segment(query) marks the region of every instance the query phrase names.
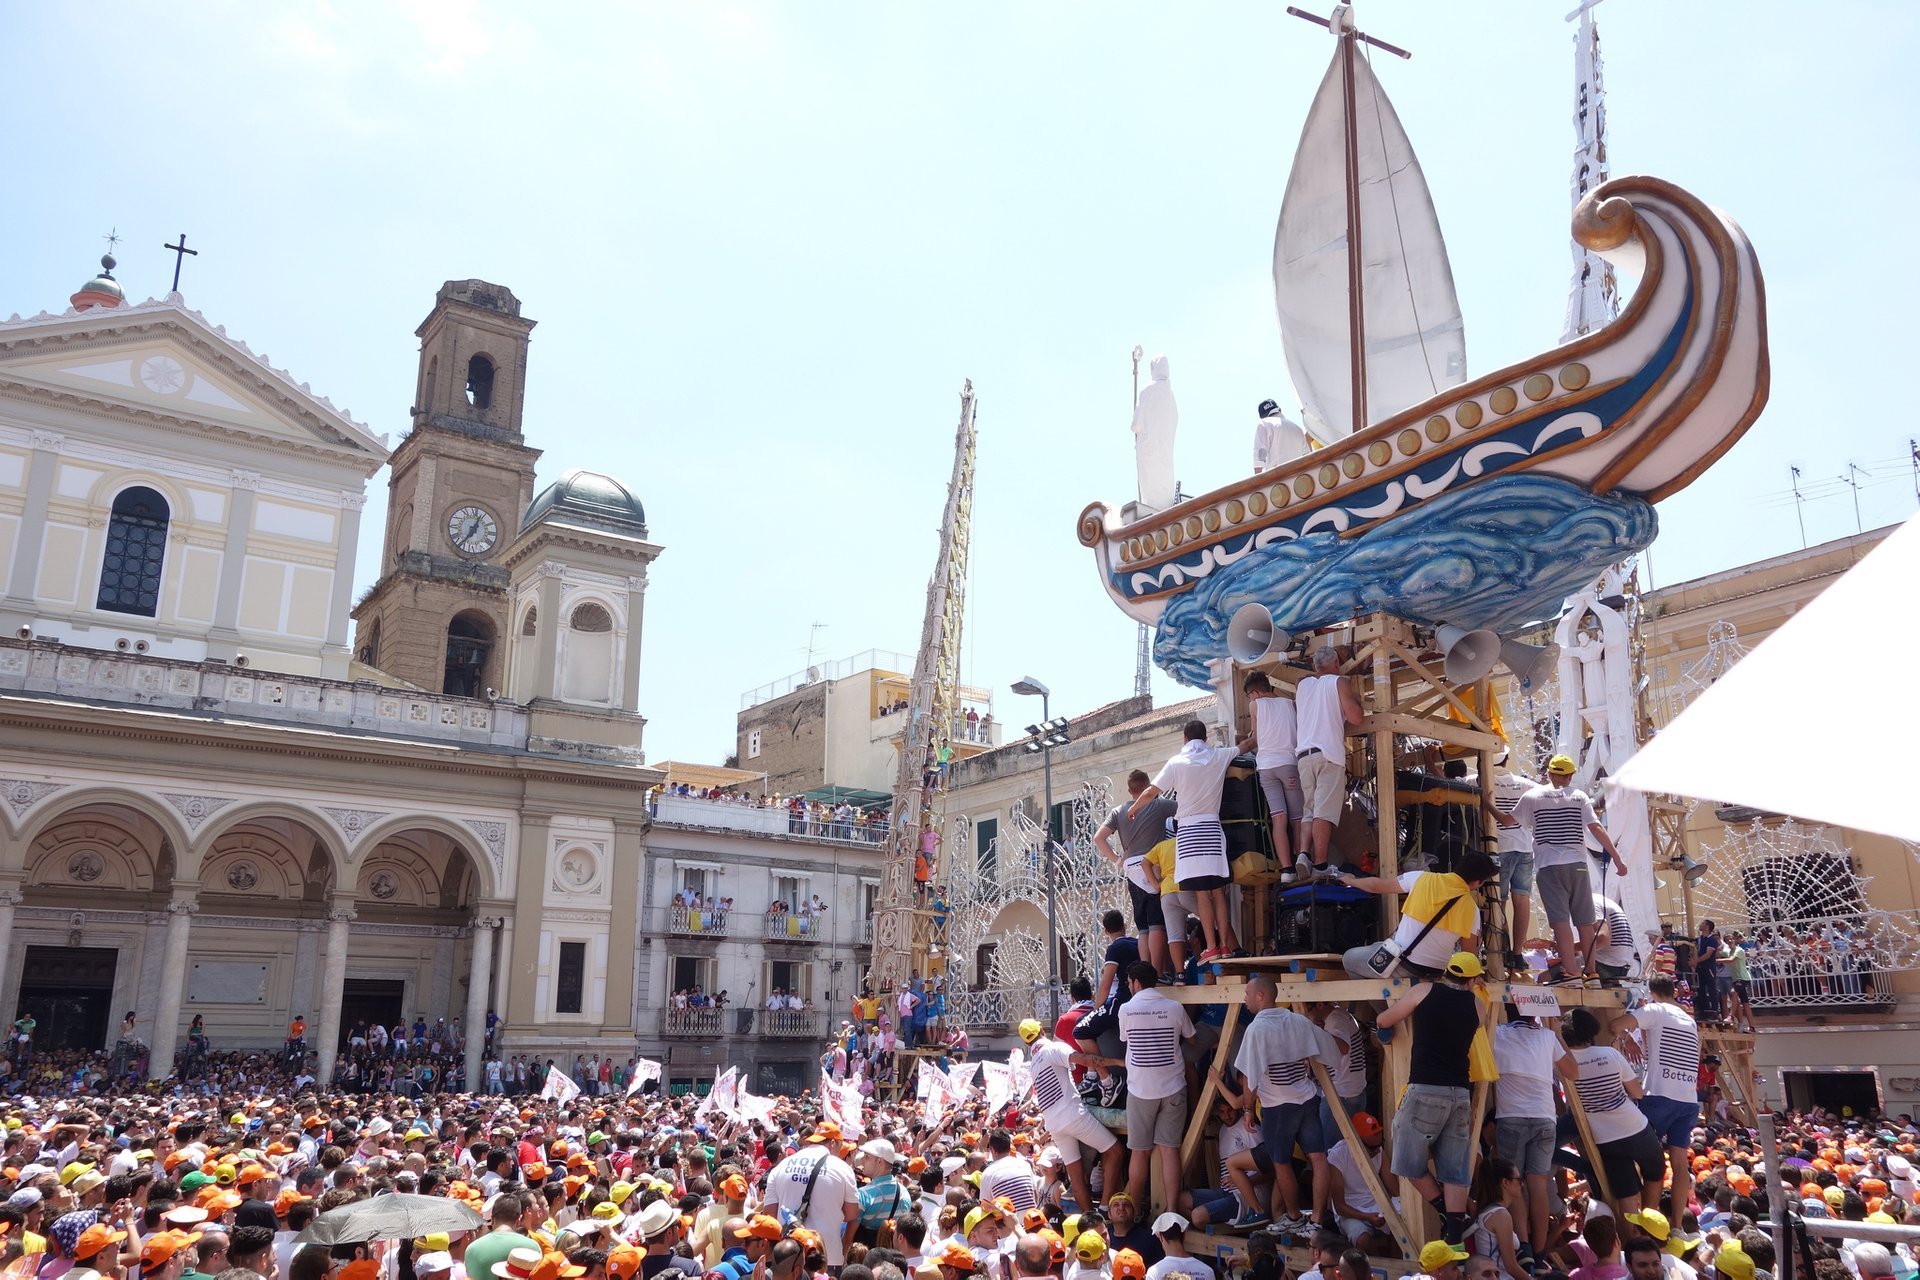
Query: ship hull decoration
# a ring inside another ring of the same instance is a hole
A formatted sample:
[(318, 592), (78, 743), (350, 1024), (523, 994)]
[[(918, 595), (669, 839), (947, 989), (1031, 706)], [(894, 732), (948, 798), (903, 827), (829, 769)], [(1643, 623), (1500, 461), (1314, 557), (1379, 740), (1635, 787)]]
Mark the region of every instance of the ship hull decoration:
[(1650, 177), (1622, 177), (1595, 189), (1574, 212), (1573, 238), (1641, 279), (1631, 302), (1616, 322), (1562, 347), (1443, 392), (1324, 449), (1127, 524), (1101, 502), (1088, 506), (1078, 520), (1078, 537), (1095, 552), (1105, 590), (1130, 618), (1160, 626), (1155, 660), (1186, 683), (1206, 686), (1208, 662), (1225, 656), (1225, 619), (1242, 604), (1260, 602), (1287, 631), (1309, 631), (1378, 607), (1417, 621), (1508, 631), (1553, 614), (1564, 595), (1622, 556), (1650, 544), (1658, 526), (1650, 504), (1685, 488), (1742, 436), (1768, 400), (1769, 375), (1762, 277), (1751, 245), (1737, 224), (1674, 185)]

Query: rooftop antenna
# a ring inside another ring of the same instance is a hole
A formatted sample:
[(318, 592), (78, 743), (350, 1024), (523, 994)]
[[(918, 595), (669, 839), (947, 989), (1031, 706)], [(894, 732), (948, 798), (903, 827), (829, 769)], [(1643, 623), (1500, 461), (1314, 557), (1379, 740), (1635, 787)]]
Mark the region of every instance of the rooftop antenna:
[(1847, 473), (1838, 478), (1853, 489), (1853, 502), (1856, 518), (1856, 533), (1863, 532), (1859, 501), (1859, 484), (1856, 475), (1865, 474), (1858, 466), (1850, 461), (1847, 466)]
[(1791, 485), (1796, 508), (1796, 514), (1804, 550), (1808, 545), (1805, 531), (1803, 507), (1804, 498), (1800, 491), (1799, 484), (1801, 473), (1801, 469), (1797, 466), (1790, 465)]
[[(1150, 668), (1150, 629), (1147, 623), (1141, 622), (1138, 627), (1134, 697), (1150, 697), (1151, 691)], [(1137, 405), (1138, 395), (1138, 372), (1143, 353), (1143, 346), (1136, 344), (1131, 350), (1133, 402)], [(1176, 498), (1178, 495), (1178, 484), (1176, 480)], [(1915, 456), (1920, 459), (1920, 451)]]
[(1920, 501), (1920, 439), (1909, 438), (1911, 468), (1913, 472), (1916, 499)]
[(819, 631), (826, 628), (828, 624), (816, 621), (810, 625), (809, 640), (806, 652), (806, 667), (811, 681), (815, 668), (815, 654), (817, 650), (817, 637)]

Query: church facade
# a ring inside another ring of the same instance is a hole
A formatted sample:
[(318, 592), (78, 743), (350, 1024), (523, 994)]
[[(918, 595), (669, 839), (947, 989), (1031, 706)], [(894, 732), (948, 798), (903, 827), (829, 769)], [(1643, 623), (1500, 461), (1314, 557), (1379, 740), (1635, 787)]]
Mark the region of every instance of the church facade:
[[(481, 1024), (497, 1010), (508, 1054), (633, 1056), (637, 917), (650, 785), (637, 706), (647, 568), (658, 554), (638, 499), (612, 478), (578, 471), (535, 493), (535, 451), (520, 436), (531, 322), (509, 290), (483, 281), (448, 281), (419, 330), (422, 357), (409, 430), (394, 446), (188, 307), (178, 294), (129, 306), (107, 264), (62, 313), (0, 321), (0, 1021), (34, 1012), (43, 1046), (100, 1047), (129, 1009), (163, 1076), (191, 1018), (202, 1016), (215, 1049), (276, 1047), (301, 1015), (328, 1071), (343, 1028), (361, 1020), (460, 1019), (468, 1031), (468, 1079), (478, 1079)], [(388, 466), (391, 501), (378, 580), (356, 607), (351, 594), (367, 483)]]

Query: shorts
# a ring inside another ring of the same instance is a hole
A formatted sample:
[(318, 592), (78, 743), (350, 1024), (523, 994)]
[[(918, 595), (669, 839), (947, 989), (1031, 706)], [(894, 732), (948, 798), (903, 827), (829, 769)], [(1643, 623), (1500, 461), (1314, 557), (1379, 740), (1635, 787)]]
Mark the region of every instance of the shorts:
[(1468, 1186), (1470, 1176), (1471, 1089), (1455, 1087), (1413, 1084), (1408, 1085), (1392, 1120), (1392, 1172), (1399, 1177), (1416, 1178), (1434, 1174), (1443, 1185)]
[(1082, 1162), (1085, 1149), (1101, 1155), (1112, 1149), (1118, 1139), (1093, 1116), (1083, 1110), (1075, 1119), (1059, 1127), (1049, 1124), (1048, 1128), (1054, 1145), (1058, 1150), (1064, 1163), (1071, 1165)]
[(1143, 889), (1129, 880), (1127, 886), (1136, 929), (1143, 934), (1150, 929), (1166, 927), (1160, 895)]
[(1649, 1125), (1665, 1147), (1685, 1149), (1691, 1146), (1694, 1130), (1700, 1122), (1700, 1107), (1697, 1101), (1686, 1101), (1658, 1096), (1649, 1095), (1640, 1099), (1638, 1104)]
[(1301, 1103), (1262, 1105), (1261, 1136), (1263, 1147), (1276, 1164), (1287, 1164), (1291, 1162), (1296, 1145), (1307, 1155), (1324, 1154), (1328, 1146), (1321, 1127), (1319, 1102), (1315, 1100)]
[(1369, 1223), (1363, 1220), (1355, 1218), (1339, 1217), (1337, 1223), (1340, 1231), (1350, 1243), (1356, 1246), (1366, 1233), (1376, 1229)]
[(1185, 878), (1182, 882), (1185, 892), (1202, 892), (1223, 889), (1230, 883), (1230, 877), (1223, 875), (1202, 875)]
[(1184, 1137), (1187, 1119), (1187, 1097), (1183, 1091), (1163, 1098), (1145, 1098), (1129, 1093), (1126, 1104), (1128, 1130), (1127, 1145), (1129, 1151), (1144, 1151), (1159, 1147), (1179, 1147)]
[(1305, 802), (1298, 765), (1289, 763), (1258, 770), (1258, 778), (1271, 815), (1283, 816), (1298, 822), (1305, 813)]
[(1749, 1001), (1750, 980), (1733, 980), (1732, 989), (1743, 1003)]
[(1096, 1007), (1083, 1014), (1075, 1024), (1073, 1032), (1075, 1040), (1091, 1043), (1097, 1041), (1103, 1033), (1117, 1030), (1117, 1005), (1111, 1004)]
[(1495, 1124), (1495, 1149), (1498, 1156), (1513, 1162), (1521, 1176), (1547, 1176), (1551, 1173), (1553, 1153), (1557, 1145), (1555, 1120), (1530, 1117), (1497, 1117)]
[(1550, 925), (1570, 923), (1577, 927), (1592, 925), (1596, 920), (1590, 879), (1585, 862), (1539, 867), (1537, 874), (1537, 895)]
[(1501, 852), (1499, 856), (1503, 892), (1507, 895), (1533, 893), (1535, 879), (1535, 855), (1530, 851)]
[(1171, 893), (1164, 893), (1161, 898), (1164, 921), (1170, 943), (1185, 943), (1188, 936), (1187, 920), (1197, 907), (1191, 891), (1181, 890)]
[(1616, 1197), (1636, 1195), (1644, 1184), (1658, 1182), (1664, 1177), (1666, 1160), (1660, 1140), (1650, 1126), (1620, 1140), (1599, 1144), (1598, 1151), (1610, 1188)]
[(1302, 786), (1306, 818), (1338, 824), (1344, 804), (1347, 780), (1344, 760), (1320, 752), (1299, 758), (1297, 766)]

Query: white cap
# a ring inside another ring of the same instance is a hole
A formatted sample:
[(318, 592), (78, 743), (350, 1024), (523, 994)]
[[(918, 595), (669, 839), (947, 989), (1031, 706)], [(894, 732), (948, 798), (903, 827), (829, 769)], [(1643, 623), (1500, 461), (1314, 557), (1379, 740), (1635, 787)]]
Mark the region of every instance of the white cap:
[(885, 1137), (870, 1140), (858, 1148), (859, 1154), (881, 1159), (891, 1164), (899, 1161), (898, 1153), (892, 1142)]
[(940, 1166), (943, 1176), (950, 1177), (956, 1172), (966, 1167), (968, 1163), (967, 1157), (961, 1156), (949, 1156), (941, 1160)]
[(434, 1251), (417, 1256), (413, 1259), (412, 1266), (416, 1274), (433, 1274), (452, 1271), (454, 1263), (449, 1251)]
[(1152, 1225), (1152, 1233), (1156, 1236), (1167, 1234), (1174, 1231), (1185, 1231), (1190, 1225), (1188, 1219), (1175, 1212), (1169, 1211), (1163, 1213), (1157, 1217)]

